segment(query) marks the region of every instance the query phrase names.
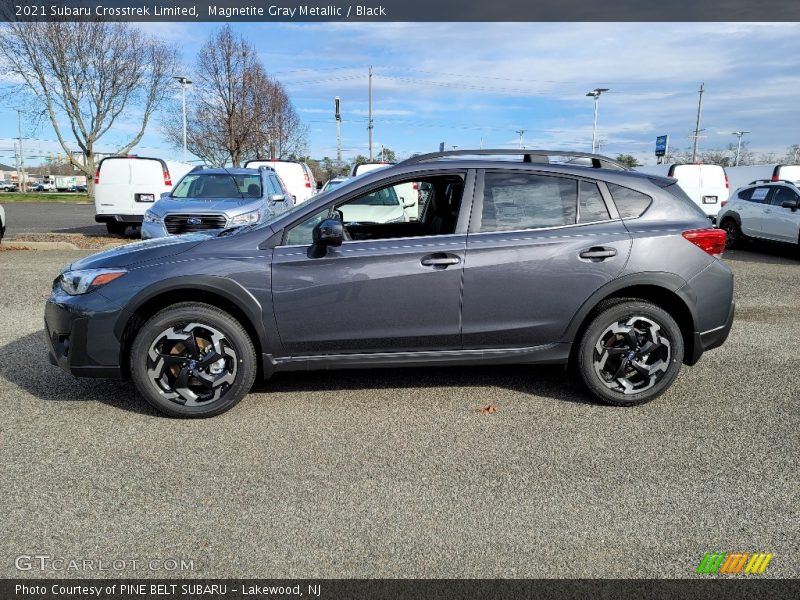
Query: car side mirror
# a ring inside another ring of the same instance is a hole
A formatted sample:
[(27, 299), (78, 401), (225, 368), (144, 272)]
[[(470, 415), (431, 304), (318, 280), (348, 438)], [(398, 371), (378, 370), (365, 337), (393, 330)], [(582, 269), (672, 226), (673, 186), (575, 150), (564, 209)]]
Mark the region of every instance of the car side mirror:
[(342, 221), (336, 218), (326, 218), (315, 226), (312, 232), (312, 237), (313, 243), (310, 248), (309, 257), (318, 258), (325, 255), (328, 247), (338, 247), (343, 243), (344, 235), (344, 229)]
[(316, 188), (318, 191), (322, 189), (323, 185), (323, 182), (320, 181), (316, 183)]
[(166, 198), (170, 196), (171, 194), (171, 192), (164, 192), (160, 194), (160, 198)]
[(286, 196), (282, 194), (274, 194), (270, 196), (270, 201), (274, 203), (279, 202), (283, 202), (286, 200)]
[(403, 208), (411, 208), (416, 204), (412, 201), (405, 202), (403, 198), (401, 197), (400, 199), (402, 203)]
[(782, 202), (782, 207), (791, 209), (792, 211), (796, 211), (798, 208), (798, 201), (796, 200), (786, 200)]

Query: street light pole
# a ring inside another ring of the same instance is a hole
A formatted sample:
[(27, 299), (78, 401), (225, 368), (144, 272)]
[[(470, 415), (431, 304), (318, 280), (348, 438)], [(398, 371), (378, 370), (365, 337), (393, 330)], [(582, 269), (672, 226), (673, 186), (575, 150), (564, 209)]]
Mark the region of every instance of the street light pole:
[(738, 139), (737, 144), (737, 148), (734, 167), (739, 165), (741, 145), (742, 141), (742, 137), (746, 134), (751, 133), (748, 131), (736, 131), (731, 134), (737, 136)]
[(596, 88), (593, 90), (586, 93), (586, 96), (594, 98), (594, 115), (592, 135), (592, 153), (595, 153), (596, 149), (596, 136), (598, 116), (599, 99), (602, 93), (609, 91), (609, 88)]
[(520, 129), (515, 132), (519, 135), (519, 148), (523, 150), (523, 137), (526, 130), (522, 129)]
[(187, 152), (187, 122), (186, 99), (186, 90), (187, 86), (192, 84), (191, 80), (184, 76), (175, 76), (174, 78), (181, 84), (182, 90), (182, 131), (183, 153), (183, 162), (186, 162), (188, 157)]

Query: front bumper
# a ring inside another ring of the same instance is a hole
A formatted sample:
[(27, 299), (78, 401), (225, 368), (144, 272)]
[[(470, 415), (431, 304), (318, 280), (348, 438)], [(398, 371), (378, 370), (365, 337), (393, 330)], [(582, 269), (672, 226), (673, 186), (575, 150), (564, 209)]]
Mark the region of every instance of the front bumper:
[(122, 310), (95, 291), (83, 296), (70, 296), (54, 290), (45, 307), (45, 331), (51, 364), (58, 366), (72, 375), (85, 377), (122, 378), (122, 371), (119, 364), (121, 345), (114, 333), (114, 325), (118, 319)]

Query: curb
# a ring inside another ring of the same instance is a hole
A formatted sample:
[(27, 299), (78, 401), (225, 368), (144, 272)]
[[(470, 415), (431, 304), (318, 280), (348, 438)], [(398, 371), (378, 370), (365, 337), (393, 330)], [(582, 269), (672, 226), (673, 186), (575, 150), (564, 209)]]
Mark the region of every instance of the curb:
[(10, 239), (5, 241), (5, 244), (15, 249), (36, 250), (82, 250), (77, 246), (69, 242), (48, 242), (20, 241)]

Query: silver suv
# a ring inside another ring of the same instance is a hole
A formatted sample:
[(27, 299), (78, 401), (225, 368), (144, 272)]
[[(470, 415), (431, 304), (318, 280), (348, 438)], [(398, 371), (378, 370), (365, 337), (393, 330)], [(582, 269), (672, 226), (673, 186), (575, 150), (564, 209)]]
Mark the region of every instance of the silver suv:
[(767, 240), (800, 245), (800, 190), (794, 182), (786, 181), (756, 180), (734, 192), (728, 202), (718, 215), (718, 224), (727, 234), (727, 247), (732, 248), (740, 242), (748, 238), (759, 238)]
[(171, 192), (164, 194), (144, 215), (141, 233), (143, 239), (164, 237), (171, 235), (255, 225), (278, 216), (294, 205), (294, 199), (276, 173), (269, 166), (256, 169), (234, 169), (197, 167), (182, 178)]

